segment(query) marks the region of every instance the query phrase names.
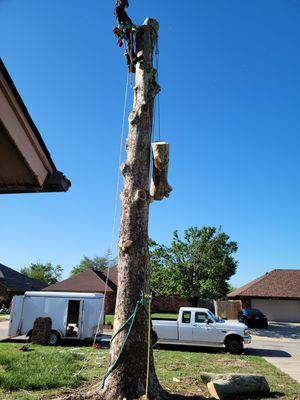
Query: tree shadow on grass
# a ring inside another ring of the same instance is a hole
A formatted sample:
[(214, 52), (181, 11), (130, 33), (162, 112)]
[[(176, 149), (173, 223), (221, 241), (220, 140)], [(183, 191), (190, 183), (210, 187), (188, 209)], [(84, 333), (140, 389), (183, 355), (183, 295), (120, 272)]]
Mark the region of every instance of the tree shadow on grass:
[[(251, 394), (253, 395), (249, 394), (242, 395), (240, 394), (235, 396), (231, 396), (229, 400), (256, 400), (284, 398), (285, 394), (281, 392), (271, 392), (273, 393), (259, 395)], [(212, 397), (206, 398), (208, 397), (196, 396), (186, 396), (182, 395), (170, 394), (168, 398), (171, 400), (206, 400), (210, 398), (212, 399)]]
[(180, 395), (170, 394), (169, 399), (172, 400), (207, 400), (207, 398), (206, 397), (198, 396), (186, 396)]
[[(272, 392), (270, 393), (257, 395), (259, 394), (239, 394), (235, 396), (233, 395), (230, 396), (230, 400), (258, 400), (269, 399), (284, 398), (285, 394), (281, 392)], [(168, 394), (167, 399), (170, 400), (203, 400), (212, 399), (212, 397), (207, 397), (190, 395)]]
[(291, 358), (292, 357), (291, 354), (283, 350), (271, 349), (261, 349), (251, 348), (247, 348), (245, 352), (246, 355), (256, 356), (265, 357), (287, 358)]
[(167, 350), (179, 352), (185, 352), (206, 353), (210, 353), (215, 354), (222, 353), (226, 353), (226, 352), (225, 348), (210, 347), (202, 346), (204, 347), (198, 346), (189, 346), (173, 344), (163, 344), (159, 343), (154, 346), (154, 350)]

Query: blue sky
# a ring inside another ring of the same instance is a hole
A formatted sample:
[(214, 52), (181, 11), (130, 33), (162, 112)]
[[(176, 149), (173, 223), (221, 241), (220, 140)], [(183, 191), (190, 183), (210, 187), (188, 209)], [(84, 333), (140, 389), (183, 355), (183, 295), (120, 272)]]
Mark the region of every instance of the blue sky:
[[(174, 189), (170, 199), (151, 205), (150, 236), (158, 241), (168, 243), (175, 228), (181, 231), (190, 226), (219, 225), (239, 244), (239, 269), (231, 283), (237, 286), (274, 268), (300, 268), (300, 181), (299, 177), (300, 117), (300, 2), (296, 0), (217, 0), (203, 1), (131, 0), (129, 12), (135, 22), (140, 25), (147, 16), (157, 17), (161, 25), (160, 38), (161, 125), (162, 139), (171, 142), (171, 157), (169, 179)], [(62, 264), (67, 277), (70, 270), (84, 256), (103, 255), (110, 246), (113, 217), (120, 134), (126, 77), (125, 61), (112, 33), (115, 23), (113, 15), (114, 0), (93, 0), (0, 0), (0, 54), (47, 145), (58, 168), (70, 178), (73, 186), (67, 194), (14, 195), (0, 196), (0, 214), (1, 222), (0, 262), (17, 269), (39, 260)]]

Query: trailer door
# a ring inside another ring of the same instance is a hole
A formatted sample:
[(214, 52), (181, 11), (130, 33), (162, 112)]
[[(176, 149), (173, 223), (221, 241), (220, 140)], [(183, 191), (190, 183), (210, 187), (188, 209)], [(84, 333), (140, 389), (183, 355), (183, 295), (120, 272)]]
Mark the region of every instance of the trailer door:
[(17, 336), (21, 334), (20, 329), (21, 329), (23, 308), (24, 296), (14, 296), (12, 302), (12, 307), (11, 312), (9, 330), (9, 334), (8, 332), (9, 337)]
[(84, 305), (84, 300), (81, 300), (80, 303), (80, 307), (79, 316), (78, 337), (79, 339), (83, 339), (85, 338), (83, 332), (84, 334), (84, 309), (85, 303)]
[(83, 319), (83, 307), (84, 301), (82, 300), (69, 300), (68, 302), (68, 306), (66, 324), (66, 337), (69, 338), (74, 338), (78, 339), (81, 338), (82, 327)]

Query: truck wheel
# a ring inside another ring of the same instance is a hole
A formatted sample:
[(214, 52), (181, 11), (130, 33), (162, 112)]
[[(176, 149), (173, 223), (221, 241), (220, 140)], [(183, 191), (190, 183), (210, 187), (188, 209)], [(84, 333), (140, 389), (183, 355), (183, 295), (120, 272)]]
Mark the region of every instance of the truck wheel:
[(234, 337), (232, 337), (227, 340), (225, 345), (227, 350), (230, 354), (241, 354), (243, 351), (243, 343), (241, 339)]
[(154, 346), (157, 342), (158, 338), (157, 334), (153, 329), (152, 332), (152, 346)]
[(49, 344), (52, 346), (54, 346), (58, 345), (61, 339), (60, 335), (55, 331), (51, 331), (50, 340)]

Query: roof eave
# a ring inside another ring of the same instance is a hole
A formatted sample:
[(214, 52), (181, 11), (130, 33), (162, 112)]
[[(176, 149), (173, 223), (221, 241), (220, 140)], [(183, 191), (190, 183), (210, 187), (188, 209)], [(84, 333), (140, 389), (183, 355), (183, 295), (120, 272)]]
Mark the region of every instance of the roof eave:
[[(5, 92), (9, 102), (14, 105), (14, 112), (26, 122), (28, 130), (26, 131), (30, 132), (30, 150), (32, 148), (36, 158), (42, 167), (43, 171), (42, 178), (37, 167), (30, 165), (30, 169), (32, 170), (32, 176), (38, 177), (37, 182), (30, 182), (30, 185), (23, 182), (16, 183), (3, 181), (0, 187), (0, 194), (27, 193), (33, 193), (66, 192), (71, 186), (71, 182), (64, 176), (62, 172), (58, 171), (52, 159), (49, 151), (38, 129), (32, 119), (9, 73), (0, 56), (0, 73), (4, 87), (4, 92)], [(27, 149), (27, 154), (21, 152), (21, 155), (24, 159), (25, 163), (30, 164), (28, 160), (32, 160), (28, 155), (29, 150)], [(15, 131), (11, 129), (8, 133), (9, 136)], [(14, 142), (17, 149), (21, 151), (17, 144)], [(5, 129), (9, 129), (7, 125)]]
[(300, 297), (296, 297), (280, 296), (272, 296), (268, 295), (264, 296), (260, 295), (254, 295), (240, 294), (238, 295), (231, 296), (229, 295), (226, 297), (229, 299), (247, 299), (251, 298), (251, 299), (255, 298), (256, 299), (262, 299), (287, 300), (300, 300)]
[(8, 194), (31, 193), (39, 193), (62, 192), (67, 192), (71, 186), (70, 180), (65, 177), (62, 172), (56, 170), (53, 174), (48, 174), (48, 175), (42, 187), (38, 186), (28, 186), (30, 185), (22, 186), (21, 185), (15, 186), (4, 186), (0, 187), (0, 194)]

